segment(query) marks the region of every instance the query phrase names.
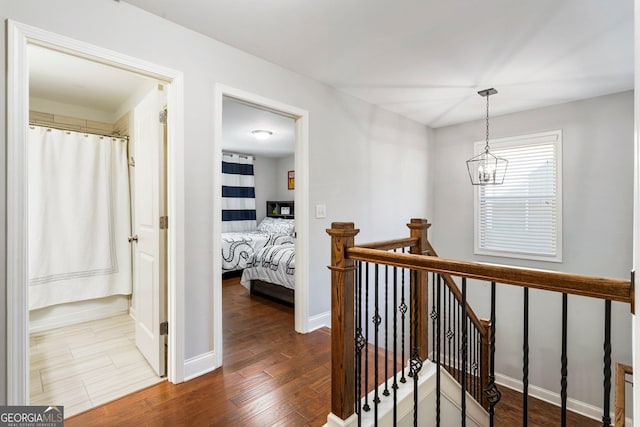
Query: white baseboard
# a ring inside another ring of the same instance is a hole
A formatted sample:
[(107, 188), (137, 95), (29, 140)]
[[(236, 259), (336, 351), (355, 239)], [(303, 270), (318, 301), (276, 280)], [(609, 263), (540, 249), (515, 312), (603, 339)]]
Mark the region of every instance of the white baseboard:
[(214, 370), (217, 368), (216, 361), (217, 356), (214, 350), (185, 360), (184, 366), (184, 381), (187, 381), (205, 374)]
[(324, 327), (329, 327), (330, 329), (331, 323), (331, 312), (327, 311), (318, 315), (313, 316), (309, 318), (308, 327), (308, 332), (311, 332), (317, 329)]
[(90, 321), (115, 316), (121, 314), (126, 314), (129, 310), (129, 296), (116, 295), (114, 296), (97, 299), (61, 304), (30, 311), (29, 332), (33, 333)]
[[(598, 421), (602, 421), (602, 408), (575, 399), (567, 398), (567, 410)], [(561, 397), (558, 393), (533, 385), (528, 386), (529, 395), (543, 401), (561, 407)], [(523, 381), (498, 373), (495, 374), (497, 384), (512, 389), (521, 393), (523, 385)], [(626, 417), (626, 425), (633, 425), (632, 419)], [(616, 417), (613, 412), (610, 414), (612, 422)]]

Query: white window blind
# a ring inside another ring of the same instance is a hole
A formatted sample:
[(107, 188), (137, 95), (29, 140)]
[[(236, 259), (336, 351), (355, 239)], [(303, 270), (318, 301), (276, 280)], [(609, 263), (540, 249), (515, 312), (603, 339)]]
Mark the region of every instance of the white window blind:
[[(505, 158), (509, 161), (503, 185), (478, 186), (476, 198), (476, 222), (475, 251), (480, 254), (529, 259), (553, 261), (561, 262), (561, 131), (545, 132), (545, 133), (491, 141), (491, 151), (497, 156)], [(480, 142), (477, 146), (484, 148), (484, 142)]]

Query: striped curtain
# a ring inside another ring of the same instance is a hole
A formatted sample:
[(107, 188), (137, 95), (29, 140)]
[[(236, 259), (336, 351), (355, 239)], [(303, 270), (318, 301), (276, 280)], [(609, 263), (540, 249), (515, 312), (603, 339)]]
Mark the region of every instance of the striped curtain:
[(255, 180), (254, 175), (253, 157), (225, 153), (223, 156), (222, 167), (222, 232), (232, 232), (256, 230)]

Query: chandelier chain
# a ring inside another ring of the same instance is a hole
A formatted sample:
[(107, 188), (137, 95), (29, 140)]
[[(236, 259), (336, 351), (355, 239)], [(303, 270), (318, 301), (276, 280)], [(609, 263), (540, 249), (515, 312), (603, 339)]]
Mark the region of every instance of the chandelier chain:
[(489, 152), (489, 96), (487, 93), (486, 100), (486, 137), (485, 152)]

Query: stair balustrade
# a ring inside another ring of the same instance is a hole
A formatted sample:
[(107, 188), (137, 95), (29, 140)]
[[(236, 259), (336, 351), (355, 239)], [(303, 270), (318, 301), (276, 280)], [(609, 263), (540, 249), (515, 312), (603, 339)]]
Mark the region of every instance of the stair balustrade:
[[(632, 311), (633, 291), (632, 281), (482, 264), (440, 258), (429, 242), (427, 234), (430, 224), (425, 219), (412, 219), (408, 225), (410, 232), (409, 238), (355, 245), (355, 238), (359, 231), (352, 223), (334, 223), (327, 233), (331, 236), (332, 318), (332, 401), (328, 425), (362, 425), (364, 417), (376, 426), (381, 418), (388, 420), (388, 425), (395, 425), (407, 416), (406, 409), (399, 409), (409, 386), (412, 402), (410, 414), (414, 426), (420, 425), (420, 378), (426, 363), (435, 366), (435, 414), (436, 427), (442, 423), (441, 391), (441, 376), (446, 374), (456, 380), (460, 387), (461, 425), (465, 427), (467, 420), (467, 399), (475, 400), (485, 409), (490, 425), (494, 425), (495, 407), (499, 402), (501, 393), (495, 381), (495, 336), (496, 314), (495, 305), (497, 284), (523, 287), (523, 425), (528, 426), (527, 416), (529, 357), (529, 289), (539, 289), (560, 294), (562, 299), (562, 347), (560, 376), (562, 425), (566, 425), (568, 361), (567, 354), (567, 326), (568, 295), (580, 295), (604, 300), (603, 391), (603, 426), (610, 426), (611, 358), (611, 300), (630, 304)], [(468, 286), (476, 286), (477, 281), (489, 282), (491, 286), (491, 319), (479, 319), (468, 304)]]

